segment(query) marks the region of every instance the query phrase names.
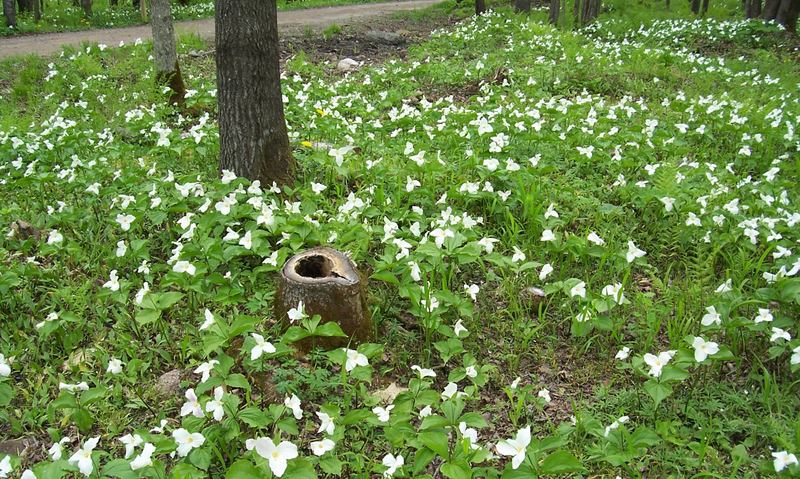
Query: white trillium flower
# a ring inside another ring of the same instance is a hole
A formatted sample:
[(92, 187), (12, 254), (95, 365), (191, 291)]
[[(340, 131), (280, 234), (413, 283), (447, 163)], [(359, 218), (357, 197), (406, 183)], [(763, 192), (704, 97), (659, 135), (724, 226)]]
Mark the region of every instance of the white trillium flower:
[(335, 430), (335, 425), (332, 417), (328, 414), (319, 410), (316, 414), (320, 421), (320, 426), (318, 430), (318, 434), (324, 432), (329, 435), (333, 435)]
[(270, 342), (266, 341), (262, 335), (254, 333), (252, 333), (252, 336), (256, 342), (256, 344), (251, 350), (251, 360), (254, 361), (261, 357), (263, 353), (264, 354), (271, 354), (276, 352), (276, 348)]
[(548, 263), (549, 264), (544, 264), (541, 269), (539, 275), (539, 279), (540, 281), (544, 281), (554, 270), (554, 269), (552, 265)]
[(351, 371), (357, 366), (361, 366), (363, 367), (368, 366), (368, 360), (366, 356), (362, 354), (355, 350), (349, 349), (345, 349), (346, 357), (345, 368), (347, 372)]
[(125, 445), (125, 459), (127, 459), (133, 455), (133, 451), (138, 447), (144, 443), (144, 439), (140, 435), (136, 434), (132, 435), (131, 434), (127, 434), (117, 439), (120, 442)]
[(544, 388), (539, 391), (538, 390), (537, 396), (543, 399), (544, 399), (545, 403), (549, 403), (552, 401), (550, 393), (548, 389)]
[(671, 350), (670, 351), (660, 352), (657, 356), (649, 353), (644, 355), (644, 361), (650, 368), (648, 374), (654, 377), (660, 377), (663, 367), (667, 365), (676, 352)]
[(384, 423), (388, 422), (390, 418), (390, 414), (391, 410), (396, 406), (392, 405), (389, 405), (385, 408), (379, 406), (373, 407), (372, 411), (378, 418), (380, 422)]
[(383, 457), (382, 463), (383, 465), (388, 468), (383, 474), (383, 477), (386, 478), (390, 477), (394, 475), (396, 471), (404, 465), (404, 459), (402, 455), (393, 456), (391, 453)]
[(417, 373), (420, 379), (422, 379), (426, 377), (432, 377), (430, 378), (436, 377), (436, 373), (433, 369), (429, 369), (423, 368), (417, 365), (413, 365), (412, 364), (411, 369)]
[(283, 441), (277, 445), (269, 437), (261, 437), (247, 440), (246, 445), (248, 450), (255, 450), (257, 454), (263, 458), (268, 460), (269, 466), (273, 474), (277, 477), (282, 477), (287, 467), (289, 460), (298, 457), (298, 451), (296, 445), (288, 441)]
[(773, 452), (772, 455), (774, 459), (773, 464), (776, 472), (780, 472), (789, 466), (798, 464), (798, 460), (795, 454), (789, 453), (786, 451), (780, 451), (778, 452)]
[(214, 399), (207, 402), (205, 406), (205, 411), (211, 413), (215, 420), (219, 422), (224, 418), (224, 406), (222, 400), (224, 396), (224, 392), (223, 388), (218, 386), (214, 390)]
[(205, 441), (205, 437), (200, 433), (189, 433), (185, 428), (180, 428), (171, 433), (178, 446), (177, 449), (177, 455), (180, 457), (185, 457), (190, 453), (192, 449), (201, 447)]
[(518, 431), (515, 438), (501, 441), (497, 443), (496, 448), (497, 451), (500, 455), (512, 457), (512, 468), (517, 469), (521, 465), (525, 458), (527, 448), (531, 441), (531, 433), (530, 426), (528, 426), (519, 430)]
[(302, 402), (294, 393), (290, 396), (286, 396), (284, 400), (284, 406), (292, 411), (293, 415), (297, 420), (302, 418), (303, 411), (301, 407)]
[(774, 318), (772, 314), (769, 309), (765, 308), (759, 308), (758, 313), (754, 319), (754, 323), (768, 322), (772, 322)]
[(634, 261), (638, 258), (645, 256), (646, 252), (638, 248), (633, 241), (628, 241), (628, 249), (626, 255), (627, 262), (630, 263)]
[(576, 284), (570, 289), (570, 297), (580, 296), (582, 298), (586, 299), (586, 282), (581, 281)]
[(196, 272), (196, 267), (189, 262), (190, 261), (181, 260), (174, 263), (173, 268), (173, 272), (180, 273), (185, 273), (191, 275), (189, 276), (194, 276)]
[(704, 361), (709, 356), (716, 354), (719, 350), (719, 345), (714, 342), (709, 342), (700, 337), (695, 337), (692, 342), (692, 346), (695, 350), (695, 360), (700, 363)]
[(213, 314), (210, 310), (206, 308), (204, 311), (204, 321), (199, 328), (200, 331), (203, 331), (207, 329), (213, 325), (215, 321), (214, 315)]
[(153, 444), (149, 443), (145, 443), (142, 452), (131, 461), (130, 464), (132, 470), (136, 470), (151, 466), (152, 464), (152, 454), (155, 452), (156, 448)]
[(319, 441), (314, 441), (310, 443), (310, 447), (313, 454), (317, 456), (322, 456), (326, 453), (334, 449), (335, 443), (330, 439), (326, 438)]
[(201, 375), (201, 383), (205, 382), (210, 378), (210, 374), (213, 369), (220, 362), (217, 360), (209, 360), (209, 361), (202, 363), (196, 368), (195, 368), (193, 372)]
[(705, 308), (707, 312), (700, 321), (703, 326), (710, 326), (713, 324), (721, 325), (721, 316), (716, 310), (713, 305)]
[(76, 465), (82, 474), (87, 477), (93, 473), (94, 465), (92, 458), (92, 454), (100, 439), (98, 436), (87, 440), (68, 460), (69, 463)]
[(191, 414), (196, 417), (200, 418), (204, 417), (204, 413), (194, 389), (190, 388), (185, 392), (185, 396), (187, 400), (182, 406), (180, 413), (180, 416), (186, 416)]
[(616, 353), (615, 358), (616, 359), (620, 360), (624, 360), (628, 358), (631, 350), (628, 346), (624, 347)]
[(295, 308), (291, 308), (287, 313), (288, 318), (289, 318), (291, 323), (304, 319), (306, 315), (304, 311), (304, 304), (301, 300)]

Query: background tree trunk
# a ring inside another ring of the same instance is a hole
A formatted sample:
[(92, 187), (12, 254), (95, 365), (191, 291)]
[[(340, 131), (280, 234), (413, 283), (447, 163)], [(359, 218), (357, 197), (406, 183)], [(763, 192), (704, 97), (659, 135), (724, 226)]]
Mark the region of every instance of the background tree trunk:
[(550, 0), (549, 22), (553, 25), (557, 25), (560, 17), (561, 0)]
[(578, 27), (580, 24), (580, 22), (581, 0), (574, 0), (573, 9), (573, 27)]
[(5, 19), (6, 26), (12, 28), (16, 28), (17, 25), (16, 20), (16, 6), (14, 0), (3, 0), (3, 11)]
[(529, 13), (531, 9), (531, 0), (515, 0), (515, 11), (518, 13)]
[(291, 153), (284, 114), (280, 79), (276, 0), (224, 0), (215, 3), (216, 54), (220, 144), (220, 167), (252, 180), (259, 180), (265, 185), (290, 183), (293, 179), (294, 163)]
[(33, 3), (32, 8), (33, 6), (34, 19), (35, 23), (39, 23), (41, 20), (41, 6), (42, 8), (41, 1), (43, 0), (33, 0)]
[(81, 0), (81, 7), (83, 8), (84, 14), (87, 18), (93, 17), (92, 16), (92, 0)]
[(691, 10), (695, 15), (699, 14), (700, 10), (700, 0), (691, 0)]
[(706, 15), (709, 7), (709, 1), (711, 0), (703, 0), (702, 3), (701, 13), (704, 17)]
[(475, 11), (476, 15), (480, 15), (484, 13), (486, 10), (485, 0), (476, 0), (475, 3)]
[(788, 32), (792, 33), (796, 33), (796, 29), (798, 20), (798, 12), (800, 12), (800, 0), (782, 0), (778, 9), (776, 17), (776, 21), (785, 27)]
[(762, 18), (765, 20), (774, 20), (777, 15), (778, 8), (780, 5), (780, 0), (766, 0), (762, 12)]
[(151, 0), (151, 23), (156, 74), (156, 84), (168, 86), (172, 91), (170, 98), (170, 104), (184, 104), (185, 88), (181, 74), (177, 56), (175, 34), (171, 14), (170, 0)]

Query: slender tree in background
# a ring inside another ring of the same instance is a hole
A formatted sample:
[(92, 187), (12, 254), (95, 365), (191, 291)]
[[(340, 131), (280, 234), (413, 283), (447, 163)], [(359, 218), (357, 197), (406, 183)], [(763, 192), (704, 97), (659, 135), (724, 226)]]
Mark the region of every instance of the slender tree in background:
[(702, 3), (701, 11), (701, 15), (705, 16), (707, 14), (709, 6), (709, 1), (711, 0), (703, 0)]
[(761, 13), (761, 0), (744, 0), (743, 5), (745, 13), (745, 18), (756, 18), (760, 17)]
[(691, 0), (690, 3), (692, 13), (696, 14), (697, 16), (700, 12), (700, 0)]
[(153, 46), (157, 85), (167, 85), (172, 91), (170, 98), (170, 104), (184, 104), (185, 88), (182, 78), (178, 61), (173, 23), (172, 21), (170, 0), (151, 0), (151, 24), (153, 39)]
[[(576, 27), (582, 27), (589, 24), (596, 19), (599, 14), (601, 6), (601, 0), (574, 0), (573, 7), (573, 25)], [(551, 1), (551, 24), (552, 22), (554, 5)], [(558, 11), (556, 14), (556, 22), (557, 20)], [(554, 7), (560, 10), (560, 5), (559, 7)]]
[(92, 7), (92, 0), (81, 0), (80, 2), (82, 8), (84, 12), (85, 17), (89, 18), (93, 16)]
[(220, 167), (252, 180), (260, 180), (262, 184), (270, 185), (274, 182), (285, 184), (293, 181), (294, 163), (290, 149), (283, 108), (280, 75), (276, 0), (226, 0), (215, 2), (216, 54), (220, 143)]
[(475, 3), (475, 11), (476, 15), (480, 15), (484, 13), (486, 10), (485, 0), (476, 0)]
[(551, 0), (550, 2), (549, 19), (549, 23), (553, 25), (557, 25), (560, 17), (561, 0)]
[(5, 19), (6, 26), (12, 28), (16, 28), (17, 25), (16, 20), (16, 9), (15, 0), (3, 0), (3, 11)]
[(531, 9), (531, 0), (515, 0), (515, 11), (518, 13), (529, 13)]

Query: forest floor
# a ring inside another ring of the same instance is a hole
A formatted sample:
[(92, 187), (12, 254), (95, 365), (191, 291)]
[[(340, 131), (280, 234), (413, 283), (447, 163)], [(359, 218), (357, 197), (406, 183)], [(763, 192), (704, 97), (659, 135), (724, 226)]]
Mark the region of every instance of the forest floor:
[[(151, 38), (151, 30), (149, 25), (129, 27), (43, 34), (6, 38), (0, 40), (0, 59), (18, 55), (34, 54), (44, 56), (58, 53), (65, 45), (74, 46), (96, 43), (112, 46), (121, 43), (133, 43), (138, 39), (147, 40)], [(438, 3), (439, 0), (409, 0), (407, 1), (319, 8), (278, 12), (278, 24), (282, 29), (303, 28), (322, 28), (334, 25), (344, 25), (354, 21), (398, 12), (419, 9)], [(195, 34), (206, 40), (214, 38), (214, 18), (175, 23), (177, 34)]]

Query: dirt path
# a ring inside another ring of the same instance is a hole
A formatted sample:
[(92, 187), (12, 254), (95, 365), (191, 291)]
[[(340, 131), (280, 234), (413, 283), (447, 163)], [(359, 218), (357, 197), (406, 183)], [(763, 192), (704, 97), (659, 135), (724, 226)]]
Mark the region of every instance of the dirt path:
[[(149, 24), (131, 27), (31, 35), (7, 38), (0, 38), (0, 60), (14, 55), (35, 54), (43, 56), (59, 53), (64, 45), (79, 46), (83, 43), (97, 43), (115, 47), (122, 41), (129, 44), (139, 38), (146, 40), (152, 38)], [(323, 27), (333, 24), (346, 24), (357, 19), (363, 19), (393, 12), (420, 9), (437, 3), (441, 0), (408, 0), (388, 3), (367, 4), (285, 11), (278, 12), (278, 25), (283, 29), (290, 27)], [(195, 33), (206, 39), (214, 39), (214, 19), (204, 19), (175, 23), (177, 34), (186, 33)]]

